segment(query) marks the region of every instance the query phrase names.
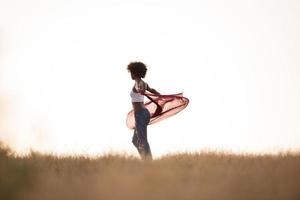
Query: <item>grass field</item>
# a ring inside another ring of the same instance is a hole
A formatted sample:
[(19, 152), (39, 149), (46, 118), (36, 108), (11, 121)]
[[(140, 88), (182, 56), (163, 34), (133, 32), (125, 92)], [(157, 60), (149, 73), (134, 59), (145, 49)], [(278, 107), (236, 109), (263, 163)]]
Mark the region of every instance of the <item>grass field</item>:
[(252, 200), (256, 199), (269, 200), (278, 200), (300, 199), (300, 154), (292, 153), (284, 153), (277, 155), (236, 155), (227, 153), (213, 152), (185, 153), (165, 156), (153, 161), (142, 161), (134, 157), (118, 155), (107, 155), (96, 158), (80, 157), (60, 157), (33, 153), (27, 157), (17, 157), (8, 149), (1, 145), (0, 152), (0, 200), (16, 199), (21, 200), (86, 200), (124, 200), (131, 199), (150, 200), (165, 200), (169, 199), (176, 200), (203, 200)]

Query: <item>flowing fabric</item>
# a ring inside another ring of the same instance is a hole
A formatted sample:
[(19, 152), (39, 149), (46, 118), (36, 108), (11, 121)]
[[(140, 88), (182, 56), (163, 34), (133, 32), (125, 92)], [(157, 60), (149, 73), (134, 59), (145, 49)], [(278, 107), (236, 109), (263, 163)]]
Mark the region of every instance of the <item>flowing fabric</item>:
[[(189, 98), (183, 97), (182, 93), (166, 95), (159, 95), (148, 93), (143, 94), (149, 99), (151, 100), (145, 103), (144, 102), (145, 107), (149, 110), (150, 114), (150, 121), (148, 125), (153, 124), (168, 118), (176, 114), (182, 110), (187, 106), (189, 102)], [(134, 111), (132, 109), (127, 115), (126, 124), (127, 122), (127, 127), (130, 129), (134, 129), (135, 127)]]

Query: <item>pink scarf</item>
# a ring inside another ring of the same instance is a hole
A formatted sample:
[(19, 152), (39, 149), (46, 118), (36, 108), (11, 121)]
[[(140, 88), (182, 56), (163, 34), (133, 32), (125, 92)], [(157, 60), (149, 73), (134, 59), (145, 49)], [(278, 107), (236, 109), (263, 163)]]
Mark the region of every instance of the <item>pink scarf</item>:
[[(172, 116), (184, 109), (188, 104), (189, 103), (189, 99), (185, 97), (183, 97), (182, 93), (166, 95), (160, 95), (149, 93), (144, 93), (144, 95), (151, 101), (149, 101), (144, 104), (147, 109), (149, 110), (150, 114), (150, 120), (149, 125), (152, 124), (156, 123)], [(126, 119), (127, 126), (130, 130), (135, 128), (135, 124), (134, 113), (132, 109), (127, 115), (127, 121)]]

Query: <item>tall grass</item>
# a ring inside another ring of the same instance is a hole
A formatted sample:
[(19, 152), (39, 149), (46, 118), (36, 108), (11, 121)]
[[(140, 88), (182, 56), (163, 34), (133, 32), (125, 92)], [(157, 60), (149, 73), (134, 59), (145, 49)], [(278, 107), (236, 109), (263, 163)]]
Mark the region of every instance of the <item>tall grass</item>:
[(277, 155), (236, 155), (227, 153), (213, 152), (185, 153), (164, 156), (153, 161), (142, 161), (134, 157), (118, 155), (107, 155), (92, 159), (87, 157), (62, 157), (33, 153), (26, 157), (17, 157), (7, 148), (2, 145), (0, 149), (0, 200), (16, 199), (21, 200), (86, 200), (116, 200), (139, 199), (148, 200), (152, 199), (159, 200), (171, 199), (176, 200), (202, 199), (206, 200), (245, 200), (262, 199), (279, 200), (300, 199), (300, 154), (294, 153), (284, 153)]

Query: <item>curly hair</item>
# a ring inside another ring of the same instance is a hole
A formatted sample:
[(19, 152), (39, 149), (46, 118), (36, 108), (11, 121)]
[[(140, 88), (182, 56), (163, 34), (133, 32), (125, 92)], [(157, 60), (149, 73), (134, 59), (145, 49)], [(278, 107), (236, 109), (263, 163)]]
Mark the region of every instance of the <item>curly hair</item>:
[(145, 64), (141, 62), (132, 62), (127, 66), (127, 70), (131, 73), (136, 77), (140, 78), (144, 78), (146, 74), (147, 70), (147, 68)]

